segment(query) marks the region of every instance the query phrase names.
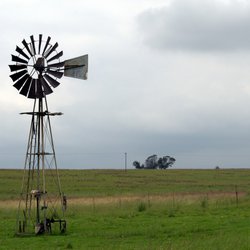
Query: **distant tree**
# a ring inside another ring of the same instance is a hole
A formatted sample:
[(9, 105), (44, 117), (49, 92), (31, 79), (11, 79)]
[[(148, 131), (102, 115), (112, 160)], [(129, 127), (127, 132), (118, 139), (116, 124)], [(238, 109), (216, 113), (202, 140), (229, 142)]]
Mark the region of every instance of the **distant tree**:
[(156, 169), (158, 167), (157, 156), (157, 154), (156, 156), (155, 154), (150, 156), (146, 159), (145, 164), (145, 169)]
[(133, 162), (133, 166), (134, 165), (136, 169), (158, 169), (156, 168), (162, 169), (166, 169), (170, 167), (172, 167), (176, 160), (175, 159), (175, 158), (169, 156), (165, 156), (161, 157), (158, 159), (157, 155), (154, 154), (154, 155), (149, 156), (145, 161), (145, 166), (142, 164), (141, 166), (140, 162), (136, 161)]
[(135, 161), (134, 160), (133, 165), (134, 165), (136, 169), (140, 169), (144, 168), (144, 167), (143, 163), (141, 166), (140, 163), (141, 162)]
[(163, 169), (163, 158), (160, 157), (158, 160), (158, 167), (159, 169)]
[(172, 166), (176, 160), (175, 159), (175, 158), (169, 156), (165, 156), (161, 158), (159, 158), (158, 163), (159, 170), (160, 169), (166, 169), (170, 167), (172, 167)]

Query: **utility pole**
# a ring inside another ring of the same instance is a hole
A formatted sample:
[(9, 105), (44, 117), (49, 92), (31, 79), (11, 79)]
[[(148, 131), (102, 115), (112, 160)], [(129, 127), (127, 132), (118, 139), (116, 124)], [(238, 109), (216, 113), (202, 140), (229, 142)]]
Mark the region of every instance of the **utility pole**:
[(125, 173), (127, 170), (127, 152), (125, 152)]

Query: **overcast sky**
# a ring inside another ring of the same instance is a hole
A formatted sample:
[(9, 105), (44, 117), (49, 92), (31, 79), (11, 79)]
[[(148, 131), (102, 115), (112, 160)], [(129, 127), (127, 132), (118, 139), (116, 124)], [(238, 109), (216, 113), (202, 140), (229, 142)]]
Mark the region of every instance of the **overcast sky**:
[(128, 152), (128, 167), (132, 168), (132, 162), (136, 160), (143, 162), (148, 155), (155, 154), (159, 156), (168, 155), (176, 158), (175, 168), (250, 167), (250, 4), (248, 0), (93, 0), (89, 1), (43, 0), (1, 0), (0, 5), (1, 52), (0, 63), (0, 110), (1, 114), (0, 133), (0, 168), (23, 168), (30, 121), (30, 116), (21, 116), (18, 112), (31, 111), (34, 102), (19, 94), (13, 86), (8, 66), (11, 62), (11, 54), (15, 54), (16, 45), (21, 46), (21, 40), (28, 39), (33, 34), (37, 40), (39, 34), (52, 37), (52, 42), (58, 42), (60, 50), (64, 52), (63, 60), (89, 53), (89, 80), (83, 81), (64, 77), (60, 80), (61, 84), (48, 98), (50, 111), (61, 111), (65, 115), (51, 118), (59, 168), (124, 168), (124, 153)]

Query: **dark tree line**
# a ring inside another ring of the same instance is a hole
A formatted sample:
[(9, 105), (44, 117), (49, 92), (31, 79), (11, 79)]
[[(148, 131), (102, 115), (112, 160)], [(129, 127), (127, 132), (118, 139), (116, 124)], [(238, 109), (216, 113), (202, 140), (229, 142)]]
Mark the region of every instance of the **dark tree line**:
[(175, 159), (175, 158), (169, 156), (165, 156), (158, 158), (157, 155), (151, 155), (153, 156), (149, 156), (145, 161), (145, 164), (140, 164), (140, 162), (138, 161), (134, 161), (133, 164), (134, 165), (136, 169), (166, 169), (170, 167), (172, 167), (176, 160)]

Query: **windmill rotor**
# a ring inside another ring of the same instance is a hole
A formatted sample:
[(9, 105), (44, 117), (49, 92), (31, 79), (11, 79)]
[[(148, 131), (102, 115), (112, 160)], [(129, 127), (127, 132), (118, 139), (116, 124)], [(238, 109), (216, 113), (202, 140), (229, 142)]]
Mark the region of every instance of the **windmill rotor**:
[(54, 88), (60, 85), (59, 79), (64, 75), (65, 76), (87, 80), (88, 62), (88, 55), (86, 55), (63, 61), (60, 60), (63, 55), (63, 51), (57, 51), (58, 47), (58, 43), (51, 43), (51, 38), (49, 35), (44, 41), (41, 33), (38, 38), (36, 41), (33, 35), (30, 36), (30, 41), (22, 40), (22, 47), (16, 46), (17, 55), (11, 55), (11, 59), (14, 64), (9, 65), (10, 70), (12, 73), (10, 76), (14, 83), (14, 87), (18, 90), (20, 94), (32, 99), (43, 98), (47, 95), (52, 93)]
[[(49, 67), (48, 62), (60, 63), (60, 58), (63, 54), (63, 51), (57, 52), (58, 42), (51, 46), (50, 42), (51, 38), (49, 37), (43, 42), (41, 33), (38, 40), (35, 40), (33, 34), (30, 38), (30, 42), (26, 42), (24, 38), (22, 42), (23, 46), (22, 50), (19, 46), (16, 47), (16, 51), (19, 55), (12, 55), (12, 61), (16, 64), (9, 65), (11, 73), (12, 72), (14, 73), (10, 75), (14, 83), (14, 87), (20, 91), (19, 93), (29, 98), (35, 99), (36, 98), (42, 98), (49, 94), (53, 92), (51, 87), (55, 88), (60, 84), (53, 84), (55, 80), (63, 75), (59, 71), (58, 73), (59, 67)], [(45, 75), (49, 75), (50, 77), (46, 79)]]

